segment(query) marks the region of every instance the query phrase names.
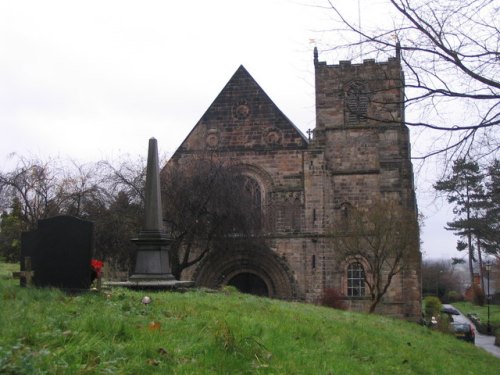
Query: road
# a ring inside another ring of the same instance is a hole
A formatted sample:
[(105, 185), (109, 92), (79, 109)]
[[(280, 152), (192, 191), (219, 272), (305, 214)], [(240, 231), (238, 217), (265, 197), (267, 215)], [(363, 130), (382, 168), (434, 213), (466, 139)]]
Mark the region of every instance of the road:
[[(476, 329), (475, 332), (476, 337), (475, 338), (475, 345), (485, 350), (500, 359), (500, 347), (494, 345), (495, 337), (481, 334)], [(472, 323), (466, 316), (461, 313), (457, 316), (453, 316), (455, 322), (465, 322)], [(456, 308), (451, 305), (444, 304), (443, 307), (451, 307)]]

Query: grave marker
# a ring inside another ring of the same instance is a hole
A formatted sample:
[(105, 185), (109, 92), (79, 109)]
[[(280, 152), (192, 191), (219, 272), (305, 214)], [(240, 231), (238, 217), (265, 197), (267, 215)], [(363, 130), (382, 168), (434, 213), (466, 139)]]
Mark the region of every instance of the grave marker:
[(23, 286), (30, 287), (32, 284), (32, 280), (34, 275), (34, 271), (32, 270), (31, 263), (31, 257), (25, 257), (24, 260), (24, 267), (21, 267), (25, 269), (18, 272), (13, 272), (13, 277), (15, 278), (19, 278), (20, 280), (21, 286)]
[(92, 252), (92, 243), (93, 223), (70, 216), (58, 216), (48, 219), (38, 220), (38, 230), (22, 234), (22, 257), (31, 257), (32, 261), (31, 267), (35, 272), (33, 279), (34, 285), (40, 287), (55, 287), (73, 291), (89, 289), (91, 282), (91, 269), (90, 265)]

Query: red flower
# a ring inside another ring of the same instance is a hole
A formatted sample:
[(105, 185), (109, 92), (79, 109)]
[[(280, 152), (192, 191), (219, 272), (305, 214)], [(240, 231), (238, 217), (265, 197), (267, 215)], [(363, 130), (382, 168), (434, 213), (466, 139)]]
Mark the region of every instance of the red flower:
[(104, 264), (103, 262), (95, 259), (92, 259), (91, 262), (91, 266), (92, 270), (96, 273), (97, 278), (100, 278), (102, 273), (102, 268)]

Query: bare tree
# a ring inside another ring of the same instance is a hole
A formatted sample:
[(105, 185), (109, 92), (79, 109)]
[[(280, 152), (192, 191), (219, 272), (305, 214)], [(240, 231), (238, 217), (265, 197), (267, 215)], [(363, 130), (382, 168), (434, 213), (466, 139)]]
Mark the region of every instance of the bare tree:
[(103, 192), (110, 190), (99, 184), (99, 164), (81, 164), (74, 161), (66, 161), (58, 159), (51, 159), (45, 160), (35, 157), (30, 158), (14, 155), (16, 162), (15, 167), (9, 171), (0, 171), (0, 209), (8, 211), (14, 199), (18, 199), (21, 207), (22, 219), (28, 231), (36, 228), (38, 220), (60, 214), (66, 214), (81, 217), (85, 217), (84, 207), (87, 200), (103, 199)]
[(366, 267), (363, 273), (364, 282), (369, 291), (371, 300), (369, 311), (372, 314), (388, 290), (395, 276), (403, 272), (411, 261), (419, 261), (414, 257), (418, 254), (419, 238), (418, 222), (415, 212), (404, 208), (392, 201), (378, 202), (365, 209), (352, 208), (348, 215), (346, 229), (333, 234), (336, 241), (337, 253), (340, 259), (354, 261)]
[(128, 156), (122, 156), (119, 160), (115, 161), (104, 160), (99, 162), (99, 167), (101, 178), (100, 184), (107, 187), (109, 196), (114, 197), (120, 192), (124, 192), (133, 202), (143, 206), (145, 197), (146, 166), (146, 162), (144, 158), (140, 157), (133, 159)]
[(328, 9), (333, 12), (335, 38), (338, 42), (324, 51), (334, 51), (337, 55), (352, 59), (367, 57), (377, 58), (396, 55), (401, 60), (405, 74), (406, 96), (404, 104), (407, 108), (406, 125), (423, 128), (429, 131), (431, 148), (418, 158), (423, 158), (442, 153), (447, 161), (468, 154), (483, 156), (498, 152), (499, 142), (497, 131), (500, 120), (499, 42), (499, 8), (496, 0), (387, 0), (370, 4), (372, 12), (388, 16), (391, 20), (373, 27), (361, 24), (360, 18), (348, 14), (339, 3), (328, 0)]
[[(130, 262), (130, 256), (134, 250), (134, 245), (129, 241), (139, 230), (143, 212), (144, 164), (122, 158), (118, 164), (106, 161), (84, 164), (56, 159), (42, 160), (36, 157), (30, 158), (15, 156), (17, 163), (10, 171), (0, 171), (0, 199), (3, 223), (0, 235), (2, 242), (2, 253), (9, 252), (9, 258), (17, 261), (21, 232), (37, 229), (38, 220), (61, 214), (67, 214), (93, 221), (95, 225), (95, 248), (97, 256), (112, 262), (117, 268), (126, 269)], [(8, 239), (9, 243), (5, 243), (4, 239)], [(12, 247), (10, 243), (18, 244)]]
[(173, 239), (170, 254), (172, 273), (176, 278), (180, 278), (182, 271), (200, 261), (210, 251), (224, 242), (245, 238), (249, 240), (255, 239), (260, 230), (260, 207), (247, 184), (247, 179), (241, 172), (237, 166), (231, 163), (225, 163), (209, 155), (187, 160), (172, 160), (162, 172), (163, 202), (165, 209), (164, 220)]
[[(47, 161), (19, 157), (17, 166), (10, 171), (0, 173), (0, 195), (2, 204), (1, 211), (12, 212), (14, 200), (17, 209), (15, 217), (22, 221), (22, 230), (36, 230), (37, 220), (60, 214), (67, 214), (91, 220), (95, 225), (95, 244), (96, 256), (113, 264), (116, 268), (127, 269), (135, 247), (129, 240), (138, 233), (142, 222), (144, 206), (145, 160), (123, 157), (117, 161), (101, 161), (96, 163), (82, 164), (51, 159)], [(182, 270), (198, 262), (215, 246), (222, 246), (225, 241), (256, 238), (261, 226), (260, 206), (247, 179), (234, 163), (224, 163), (210, 156), (181, 163), (171, 163), (163, 172), (164, 202), (166, 213), (165, 218), (169, 233), (174, 239), (171, 252), (173, 275), (180, 277)]]
[[(134, 158), (129, 155), (123, 155), (115, 160), (102, 160), (94, 164), (92, 169), (94, 172), (93, 177), (99, 189), (87, 195), (81, 214), (95, 223), (95, 244), (96, 256), (104, 260), (115, 270), (128, 271), (132, 263), (136, 248), (130, 240), (138, 234), (143, 223), (146, 170), (146, 160), (140, 156)], [(87, 169), (81, 170), (75, 182), (74, 187), (83, 186)]]
[(56, 167), (57, 161), (53, 160), (45, 161), (35, 158), (27, 158), (14, 155), (17, 159), (17, 164), (13, 170), (5, 172), (0, 172), (0, 195), (3, 197), (2, 202), (7, 203), (7, 207), (3, 207), (3, 211), (7, 209), (9, 204), (16, 198), (19, 200), (21, 207), (21, 216), (23, 221), (26, 225), (25, 228), (29, 230), (35, 229), (38, 220), (51, 216), (60, 212), (61, 205), (64, 198), (60, 194), (61, 188), (58, 167)]
[(87, 208), (97, 201), (104, 202), (108, 193), (108, 188), (102, 184), (100, 176), (101, 172), (100, 167), (100, 163), (90, 163), (82, 164), (73, 160), (62, 169), (58, 188), (59, 190), (58, 194), (61, 198), (61, 204), (60, 211), (66, 214), (78, 217), (84, 217), (88, 216)]

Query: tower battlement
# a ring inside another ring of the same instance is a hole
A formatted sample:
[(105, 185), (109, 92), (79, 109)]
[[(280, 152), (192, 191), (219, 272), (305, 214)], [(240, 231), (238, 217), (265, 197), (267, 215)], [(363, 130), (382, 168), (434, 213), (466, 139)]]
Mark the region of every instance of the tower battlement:
[(395, 57), (391, 57), (386, 62), (377, 62), (373, 59), (366, 59), (361, 63), (353, 63), (348, 60), (342, 60), (337, 64), (329, 65), (325, 62), (320, 62), (318, 58), (317, 49), (314, 50), (314, 57), (316, 96), (316, 114), (317, 118), (315, 131), (318, 136), (326, 129), (354, 126), (358, 127), (367, 126), (400, 126), (404, 121), (404, 77), (402, 73), (401, 64), (398, 50)]
[(319, 65), (334, 68), (358, 67), (378, 65), (395, 65), (400, 66), (401, 59), (400, 46), (398, 42), (395, 49), (396, 55), (395, 57), (390, 57), (385, 61), (377, 61), (373, 58), (363, 59), (361, 63), (354, 63), (350, 60), (339, 60), (338, 64), (329, 64), (325, 61), (319, 61), (319, 56), (318, 51), (316, 46), (314, 49), (314, 64), (315, 66)]

